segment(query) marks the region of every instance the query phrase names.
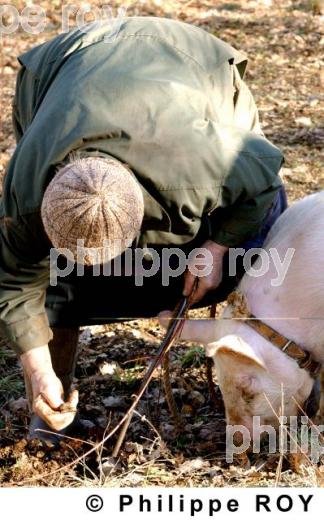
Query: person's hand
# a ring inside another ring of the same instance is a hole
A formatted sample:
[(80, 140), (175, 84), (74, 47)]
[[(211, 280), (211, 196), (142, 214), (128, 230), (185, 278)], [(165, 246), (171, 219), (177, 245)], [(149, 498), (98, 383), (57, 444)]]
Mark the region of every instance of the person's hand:
[[(210, 290), (217, 288), (222, 279), (223, 270), (222, 267), (224, 254), (228, 251), (228, 247), (216, 243), (208, 239), (200, 248), (208, 250), (208, 257), (212, 260), (211, 265), (209, 270), (209, 274), (202, 276), (198, 276), (198, 271), (206, 269), (206, 265), (201, 265), (201, 260), (196, 263), (194, 261), (189, 265), (185, 275), (183, 295), (186, 296), (191, 296), (192, 303), (195, 303), (201, 300), (206, 293)], [(198, 254), (195, 258), (200, 259), (204, 257)]]
[(30, 350), (22, 355), (21, 360), (25, 373), (31, 384), (33, 411), (49, 425), (53, 429), (57, 431), (66, 427), (71, 424), (75, 416), (78, 399), (78, 392), (74, 389), (65, 403), (64, 398), (63, 388), (53, 369), (48, 347), (47, 345)]
[(76, 412), (78, 401), (78, 391), (73, 389), (65, 403), (63, 399), (63, 388), (61, 382), (54, 373), (54, 371), (48, 372), (36, 371), (31, 376), (31, 381), (33, 397), (33, 411), (49, 425), (53, 429), (57, 431), (61, 430), (73, 422)]

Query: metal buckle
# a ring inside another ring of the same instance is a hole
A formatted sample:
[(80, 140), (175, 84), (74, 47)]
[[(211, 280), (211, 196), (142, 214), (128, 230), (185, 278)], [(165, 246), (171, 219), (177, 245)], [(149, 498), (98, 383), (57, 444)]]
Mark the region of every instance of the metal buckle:
[(288, 347), (292, 342), (292, 340), (288, 340), (287, 342), (282, 349), (282, 352), (285, 352)]
[(311, 367), (313, 360), (311, 355), (310, 352), (307, 352), (305, 351), (306, 356), (304, 360), (300, 362), (299, 366), (303, 369), (309, 370), (310, 366)]

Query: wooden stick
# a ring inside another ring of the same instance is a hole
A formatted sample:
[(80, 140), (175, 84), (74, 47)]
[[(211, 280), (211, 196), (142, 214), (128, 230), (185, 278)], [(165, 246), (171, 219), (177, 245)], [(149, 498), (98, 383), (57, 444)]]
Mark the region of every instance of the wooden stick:
[(176, 338), (181, 332), (183, 325), (183, 320), (190, 306), (191, 302), (190, 297), (183, 297), (177, 305), (173, 312), (173, 315), (168, 328), (164, 339), (161, 344), (155, 357), (151, 363), (144, 377), (140, 388), (134, 397), (134, 401), (125, 415), (126, 418), (123, 423), (121, 431), (113, 451), (112, 456), (117, 457), (124, 439), (134, 411), (139, 401), (149, 384), (153, 376), (154, 371), (162, 361), (164, 355), (171, 347)]
[(163, 381), (165, 394), (167, 403), (169, 410), (174, 422), (175, 430), (178, 433), (180, 433), (183, 426), (183, 420), (180, 414), (176, 403), (174, 397), (172, 389), (170, 374), (170, 351), (168, 350), (165, 354), (163, 358)]

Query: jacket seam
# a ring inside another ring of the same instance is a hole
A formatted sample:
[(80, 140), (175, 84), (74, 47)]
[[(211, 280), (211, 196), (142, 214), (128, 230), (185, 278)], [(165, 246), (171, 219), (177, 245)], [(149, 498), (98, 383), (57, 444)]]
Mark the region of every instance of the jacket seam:
[[(192, 56), (180, 48), (166, 40), (165, 38), (159, 36), (147, 34), (129, 34), (127, 35), (118, 37), (119, 40), (136, 39), (147, 39), (149, 38), (153, 40), (162, 42), (180, 54), (191, 60), (194, 64), (200, 68), (205, 74), (213, 76), (213, 74), (208, 72), (202, 65), (199, 61), (198, 61)], [(77, 48), (71, 53), (66, 56), (71, 56), (75, 53), (81, 51), (91, 45), (104, 41), (104, 36), (98, 40), (90, 41), (82, 38), (82, 42), (88, 43), (88, 45), (83, 47)], [(55, 62), (59, 58), (61, 58), (65, 56), (64, 52), (58, 55), (54, 58), (45, 62), (45, 64), (49, 64)], [(227, 60), (221, 61), (216, 67), (216, 71), (224, 62), (234, 59), (229, 57)]]

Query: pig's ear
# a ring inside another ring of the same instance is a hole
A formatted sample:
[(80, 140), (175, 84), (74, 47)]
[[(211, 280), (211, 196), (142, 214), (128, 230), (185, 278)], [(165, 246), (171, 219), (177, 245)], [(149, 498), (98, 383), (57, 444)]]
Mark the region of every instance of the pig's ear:
[(207, 344), (205, 348), (206, 354), (209, 357), (221, 357), (229, 363), (233, 362), (231, 366), (235, 369), (235, 361), (237, 364), (256, 365), (266, 370), (263, 360), (254, 352), (250, 345), (241, 338), (234, 335), (229, 335), (224, 337), (219, 341)]

